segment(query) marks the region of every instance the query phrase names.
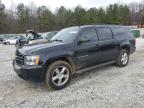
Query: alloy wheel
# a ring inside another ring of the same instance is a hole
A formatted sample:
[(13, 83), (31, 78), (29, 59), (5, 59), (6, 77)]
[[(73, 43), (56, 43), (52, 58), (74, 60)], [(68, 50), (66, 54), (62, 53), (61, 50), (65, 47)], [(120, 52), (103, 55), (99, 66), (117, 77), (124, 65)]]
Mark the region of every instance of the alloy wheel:
[(128, 60), (128, 55), (125, 51), (125, 53), (123, 53), (121, 57), (121, 61), (123, 65), (127, 64)]
[(67, 82), (69, 78), (69, 71), (67, 67), (65, 66), (61, 66), (57, 67), (53, 72), (52, 75), (52, 81), (55, 85), (60, 86), (61, 86), (67, 83)]

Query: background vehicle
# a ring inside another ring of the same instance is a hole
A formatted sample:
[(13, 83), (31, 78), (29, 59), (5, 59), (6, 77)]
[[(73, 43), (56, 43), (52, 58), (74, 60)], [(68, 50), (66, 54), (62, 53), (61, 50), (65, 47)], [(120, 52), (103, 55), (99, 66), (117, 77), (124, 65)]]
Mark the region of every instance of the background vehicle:
[(8, 45), (12, 44), (16, 44), (17, 41), (22, 39), (26, 39), (22, 36), (20, 35), (14, 35), (12, 36), (7, 39), (3, 40), (3, 44)]
[(31, 30), (27, 30), (26, 33), (26, 39), (24, 39), (18, 40), (16, 46), (18, 46), (16, 47), (25, 45), (30, 44), (34, 44), (46, 42), (48, 41), (42, 37), (42, 36), (35, 32)]
[(80, 70), (84, 70), (88, 68), (93, 68), (94, 66), (107, 64), (114, 63), (118, 66), (123, 67), (127, 65), (129, 60), (129, 55), (135, 52), (135, 39), (133, 35), (133, 34), (129, 28), (121, 26), (105, 25), (85, 25), (87, 26), (73, 27), (67, 28), (62, 30), (52, 38), (50, 43), (47, 43), (39, 44), (31, 46), (27, 46), (17, 49), (16, 53), (16, 57), (13, 63), (14, 70), (15, 70), (19, 77), (20, 77), (26, 80), (38, 81), (45, 81), (48, 87), (51, 87), (55, 89), (61, 89), (67, 86), (67, 85), (71, 79), (72, 75), (77, 71)]
[(3, 42), (3, 36), (5, 35), (1, 34), (0, 35), (0, 42)]
[(0, 38), (0, 42), (4, 41), (2, 40), (4, 39)]
[(5, 34), (1, 34), (0, 37), (2, 42), (8, 39), (10, 36)]
[(59, 31), (50, 31), (52, 32), (47, 32), (42, 34), (41, 36), (49, 41), (51, 38), (55, 36), (58, 32)]

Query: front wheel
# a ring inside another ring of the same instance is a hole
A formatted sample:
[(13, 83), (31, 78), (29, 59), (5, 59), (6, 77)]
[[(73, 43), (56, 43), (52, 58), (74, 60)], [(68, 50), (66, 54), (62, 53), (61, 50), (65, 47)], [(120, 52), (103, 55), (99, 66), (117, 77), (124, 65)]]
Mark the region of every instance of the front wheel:
[(124, 49), (120, 50), (120, 51), (116, 61), (116, 65), (122, 67), (126, 66), (128, 64), (129, 60), (129, 55), (127, 50)]
[(10, 45), (10, 42), (6, 42), (6, 45)]
[(70, 81), (71, 79), (72, 68), (71, 68), (70, 64), (66, 63), (68, 62), (62, 61), (56, 61), (49, 65), (48, 68), (48, 69), (46, 73), (46, 79), (45, 77), (46, 85), (49, 87), (51, 87), (58, 90), (59, 89), (65, 88)]
[(17, 42), (15, 45), (16, 49), (19, 45)]

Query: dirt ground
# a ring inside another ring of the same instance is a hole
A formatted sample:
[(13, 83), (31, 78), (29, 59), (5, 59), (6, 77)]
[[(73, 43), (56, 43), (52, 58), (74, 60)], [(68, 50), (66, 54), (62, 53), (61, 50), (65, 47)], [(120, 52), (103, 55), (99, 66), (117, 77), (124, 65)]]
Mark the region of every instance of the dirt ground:
[(127, 67), (121, 68), (117, 67), (114, 65), (110, 65), (98, 68), (91, 71), (88, 71), (80, 74), (76, 74), (73, 78), (70, 84), (64, 89), (58, 91), (52, 90), (48, 88), (43, 84), (37, 84), (29, 83), (19, 78), (13, 70), (12, 65), (12, 59), (14, 58), (15, 48), (14, 46), (7, 45), (0, 45), (0, 108), (51, 108), (55, 107), (66, 108), (107, 108), (144, 108), (144, 41), (141, 39), (137, 39), (137, 50), (134, 54), (130, 56), (130, 61)]

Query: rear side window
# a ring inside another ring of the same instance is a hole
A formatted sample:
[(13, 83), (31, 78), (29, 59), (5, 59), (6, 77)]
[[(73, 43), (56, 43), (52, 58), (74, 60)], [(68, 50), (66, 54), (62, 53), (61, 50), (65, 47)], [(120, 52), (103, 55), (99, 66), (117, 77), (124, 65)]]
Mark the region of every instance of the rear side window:
[(80, 37), (80, 38), (87, 37), (89, 38), (90, 42), (94, 42), (98, 40), (98, 39), (95, 28), (86, 28), (88, 29), (84, 29)]
[(129, 37), (133, 37), (133, 35), (130, 29), (126, 27), (113, 27), (111, 28), (115, 37), (119, 39), (127, 39)]
[(112, 33), (110, 29), (109, 28), (105, 28), (101, 27), (102, 28), (97, 28), (97, 32), (98, 34), (99, 40), (107, 40), (112, 39)]
[(128, 29), (129, 28), (119, 27), (113, 27), (112, 30), (115, 35), (117, 35), (127, 33), (129, 32)]

